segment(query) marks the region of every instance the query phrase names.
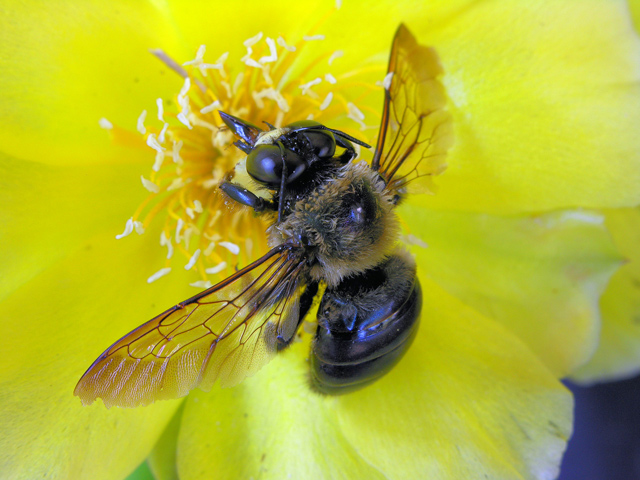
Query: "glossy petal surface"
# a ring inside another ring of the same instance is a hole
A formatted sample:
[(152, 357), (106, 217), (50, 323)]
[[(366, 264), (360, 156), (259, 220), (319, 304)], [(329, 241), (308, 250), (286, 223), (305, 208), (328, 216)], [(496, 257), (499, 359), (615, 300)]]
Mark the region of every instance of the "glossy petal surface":
[(3, 247), (0, 251), (0, 261), (3, 273), (0, 277), (0, 300), (16, 289), (82, 246), (88, 238), (99, 232), (111, 231), (115, 246), (115, 235), (121, 233), (126, 219), (131, 215), (132, 205), (144, 199), (144, 191), (137, 180), (143, 167), (136, 165), (70, 166), (49, 166), (10, 157), (0, 153), (0, 202), (4, 207), (0, 212), (0, 241)]
[(189, 397), (180, 433), (178, 463), (181, 479), (207, 478), (213, 470), (221, 478), (398, 478), (458, 479), (463, 478), (553, 478), (570, 429), (572, 404), (570, 395), (529, 352), (526, 346), (500, 326), (471, 310), (423, 277), (425, 305), (421, 329), (412, 348), (392, 372), (372, 386), (356, 393), (339, 397), (326, 397), (309, 392), (305, 359), (309, 343), (296, 344), (257, 375), (234, 389), (215, 390), (206, 395), (196, 392)]
[[(46, 475), (56, 478), (119, 478), (131, 472), (149, 452), (179, 404), (175, 402), (162, 402), (148, 408), (135, 410), (107, 409), (100, 403), (86, 409), (71, 393), (79, 377), (104, 347), (158, 309), (157, 300), (185, 296), (183, 278), (174, 283), (169, 280), (148, 286), (144, 282), (148, 273), (140, 269), (139, 264), (153, 265), (155, 256), (150, 244), (155, 242), (156, 235), (128, 239), (130, 242), (117, 242), (110, 231), (85, 239), (83, 244), (14, 292), (0, 304), (0, 316), (6, 344), (14, 347), (3, 357), (0, 367), (0, 391), (2, 443), (0, 447), (2, 471), (20, 478), (40, 478)], [(120, 258), (107, 267), (107, 258)], [(133, 296), (131, 285), (139, 285)]]
[(428, 478), (437, 480), (471, 478), (512, 479), (552, 479), (556, 477), (560, 459), (571, 431), (572, 398), (570, 394), (529, 351), (526, 346), (505, 329), (469, 308), (423, 277), (422, 282), (424, 298), (422, 325), (414, 344), (400, 365), (391, 373), (368, 389), (339, 399), (340, 424), (346, 436), (365, 459), (392, 478)]
[(338, 427), (336, 399), (319, 396), (309, 390), (307, 364), (304, 359), (308, 351), (308, 344), (297, 343), (286, 354), (280, 355), (259, 373), (233, 389), (215, 389), (207, 394), (195, 390), (188, 398), (178, 442), (178, 472), (182, 480), (210, 478), (212, 471), (221, 479), (250, 478), (276, 479), (285, 478), (333, 478), (338, 479), (369, 478), (379, 480), (386, 478), (367, 464), (346, 439)]
[(571, 211), (532, 216), (504, 217), (476, 214), (427, 211), (418, 207), (408, 206), (403, 209), (410, 231), (426, 243), (413, 249), (424, 273), (464, 302), (480, 312), (497, 320), (517, 334), (557, 376), (563, 376), (588, 360), (597, 345), (600, 326), (598, 300), (610, 277), (621, 262), (599, 215), (594, 213)]
[(457, 145), (449, 157), (449, 169), (439, 180), (441, 187), (436, 196), (425, 201), (429, 206), (488, 212), (535, 211), (580, 206), (595, 207), (634, 205), (640, 201), (639, 138), (634, 127), (640, 123), (640, 41), (629, 20), (626, 2), (543, 2), (477, 2), (447, 23), (423, 30), (421, 40), (437, 49), (446, 73), (444, 82), (452, 102)]
[(4, 96), (0, 113), (0, 143), (4, 152), (14, 156), (45, 164), (94, 164), (113, 159), (108, 154), (112, 148), (109, 138), (98, 126), (99, 119), (103, 118), (134, 130), (141, 111), (154, 103), (157, 97), (170, 96), (182, 82), (175, 74), (167, 75), (167, 69), (147, 51), (158, 47), (177, 55), (176, 32), (171, 27), (171, 21), (149, 2), (84, 2), (60, 1), (40, 4), (14, 2), (3, 8), (3, 27), (0, 33), (0, 62), (3, 68), (0, 90), (9, 94)]
[(636, 208), (605, 211), (607, 226), (610, 230), (617, 246), (627, 261), (613, 277), (601, 299), (601, 305), (603, 320), (600, 343), (596, 352), (589, 362), (571, 377), (582, 382), (589, 382), (624, 378), (637, 374), (640, 369), (640, 210)]

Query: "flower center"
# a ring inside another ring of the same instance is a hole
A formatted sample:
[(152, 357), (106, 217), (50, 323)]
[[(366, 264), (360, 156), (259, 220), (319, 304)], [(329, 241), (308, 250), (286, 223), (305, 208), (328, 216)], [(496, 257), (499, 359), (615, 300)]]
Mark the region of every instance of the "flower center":
[[(221, 54), (213, 64), (205, 62), (206, 47), (201, 45), (194, 60), (179, 65), (161, 51), (152, 52), (185, 80), (174, 101), (157, 100), (157, 116), (150, 122), (145, 109), (138, 119), (137, 130), (155, 153), (155, 159), (149, 175), (141, 179), (149, 194), (136, 210), (119, 239), (135, 230), (140, 234), (154, 221), (164, 221), (159, 244), (166, 251), (165, 267), (148, 278), (149, 283), (156, 280), (178, 266), (196, 270), (200, 279), (191, 285), (201, 288), (208, 287), (218, 279), (229, 275), (236, 267), (246, 265), (267, 251), (266, 222), (249, 208), (237, 204), (217, 191), (219, 184), (245, 155), (232, 144), (236, 139), (223, 123), (219, 115), (220, 110), (258, 125), (268, 121), (277, 128), (302, 119), (313, 119), (340, 129), (371, 144), (379, 123), (379, 112), (371, 107), (362, 109), (374, 118), (365, 124), (365, 113), (355, 105), (372, 93), (378, 93), (381, 101), (381, 83), (357, 81), (361, 75), (374, 72), (380, 77), (385, 76), (382, 64), (333, 76), (332, 72), (343, 51), (323, 51), (304, 65), (299, 59), (301, 51), (321, 47), (324, 36), (306, 36), (295, 45), (290, 45), (281, 37), (275, 40), (259, 34), (244, 41), (247, 53), (240, 61), (237, 73), (227, 66), (228, 53)], [(115, 127), (103, 118), (100, 125), (111, 130), (115, 139), (129, 137), (131, 133)]]

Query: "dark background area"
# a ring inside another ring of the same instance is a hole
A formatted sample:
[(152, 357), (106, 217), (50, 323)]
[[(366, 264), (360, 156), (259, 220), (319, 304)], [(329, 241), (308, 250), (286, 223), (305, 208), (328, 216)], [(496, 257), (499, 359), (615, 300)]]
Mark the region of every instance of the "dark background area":
[(587, 387), (580, 387), (566, 382), (575, 397), (575, 417), (574, 432), (563, 461), (559, 480), (640, 480), (640, 376), (633, 379)]

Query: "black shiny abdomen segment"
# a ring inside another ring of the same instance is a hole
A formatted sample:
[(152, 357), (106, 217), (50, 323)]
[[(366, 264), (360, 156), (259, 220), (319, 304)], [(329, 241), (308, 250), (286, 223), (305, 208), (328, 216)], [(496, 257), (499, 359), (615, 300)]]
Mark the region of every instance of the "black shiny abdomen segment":
[(346, 279), (337, 287), (325, 292), (318, 311), (318, 328), (313, 342), (311, 359), (312, 377), (315, 388), (326, 394), (342, 394), (364, 387), (387, 373), (400, 359), (409, 348), (418, 330), (421, 305), (421, 289), (415, 274), (415, 266), (410, 258), (395, 254), (381, 265), (358, 276)]

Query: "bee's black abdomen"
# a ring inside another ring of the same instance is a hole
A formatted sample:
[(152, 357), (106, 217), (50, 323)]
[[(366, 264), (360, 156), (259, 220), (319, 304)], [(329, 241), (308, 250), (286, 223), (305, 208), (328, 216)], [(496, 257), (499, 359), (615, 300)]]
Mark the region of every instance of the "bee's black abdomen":
[(415, 266), (409, 258), (395, 254), (378, 267), (357, 276), (346, 279), (338, 286), (325, 292), (318, 311), (318, 328), (314, 341), (311, 359), (313, 382), (319, 391), (329, 394), (342, 394), (361, 388), (383, 376), (396, 364), (408, 349), (418, 329), (421, 304), (421, 292), (419, 283), (415, 275)]

